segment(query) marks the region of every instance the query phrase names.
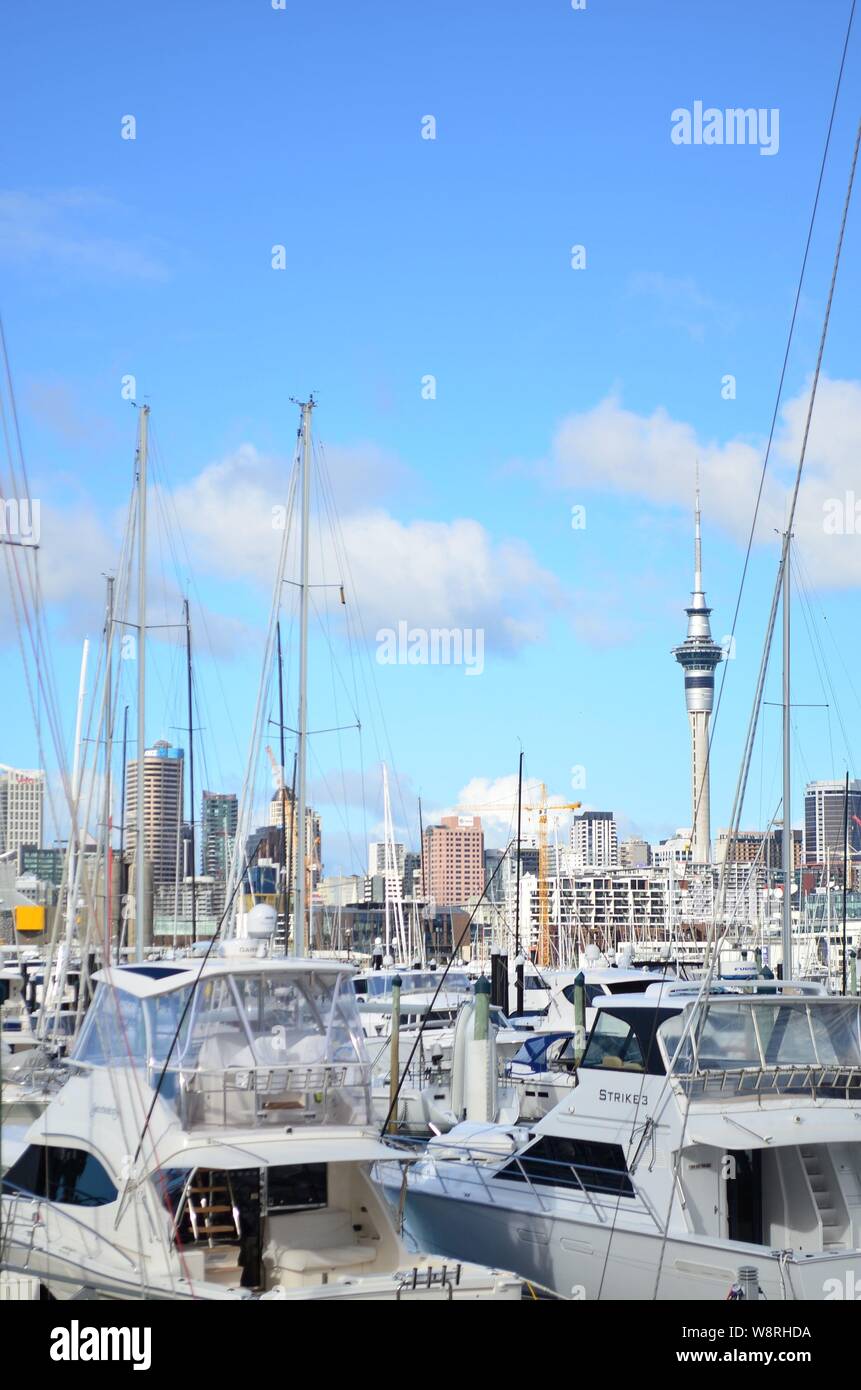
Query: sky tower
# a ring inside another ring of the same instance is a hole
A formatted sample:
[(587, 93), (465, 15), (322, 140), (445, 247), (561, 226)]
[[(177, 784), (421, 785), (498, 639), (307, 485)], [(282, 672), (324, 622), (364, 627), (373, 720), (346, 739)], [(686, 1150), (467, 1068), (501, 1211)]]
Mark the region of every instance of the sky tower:
[(695, 560), (694, 587), (690, 606), (686, 610), (689, 619), (686, 640), (672, 652), (684, 669), (685, 694), (691, 732), (692, 843), (691, 857), (693, 864), (707, 864), (710, 859), (709, 727), (713, 703), (715, 668), (723, 658), (722, 648), (712, 640), (709, 618), (711, 610), (706, 604), (702, 581), (701, 524), (699, 482), (697, 477), (695, 512)]

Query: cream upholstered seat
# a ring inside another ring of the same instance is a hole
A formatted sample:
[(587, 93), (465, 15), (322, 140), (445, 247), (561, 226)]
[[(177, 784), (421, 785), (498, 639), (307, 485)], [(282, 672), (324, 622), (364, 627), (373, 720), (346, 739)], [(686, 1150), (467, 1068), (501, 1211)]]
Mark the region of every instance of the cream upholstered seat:
[(264, 1251), (264, 1263), (276, 1279), (282, 1274), (301, 1275), (306, 1273), (332, 1271), (372, 1263), (376, 1257), (377, 1245), (357, 1241), (350, 1213), (344, 1210), (326, 1208), (313, 1211), (275, 1214), (270, 1215), (270, 1239)]

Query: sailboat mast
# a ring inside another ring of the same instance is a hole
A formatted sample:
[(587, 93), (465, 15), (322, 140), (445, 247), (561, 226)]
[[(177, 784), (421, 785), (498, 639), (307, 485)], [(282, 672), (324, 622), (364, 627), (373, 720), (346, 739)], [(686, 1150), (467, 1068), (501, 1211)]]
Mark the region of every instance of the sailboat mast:
[(308, 854), (306, 827), (307, 705), (307, 672), (310, 488), (311, 456), (311, 418), (315, 402), (312, 395), (302, 406), (302, 508), (301, 531), (301, 599), (300, 624), (298, 737), (297, 742), (297, 800), (295, 812), (298, 817), (297, 836), (297, 886), (294, 940), (294, 954), (302, 958), (306, 953), (306, 877)]
[(113, 927), (112, 894), (112, 819), (111, 814), (112, 794), (113, 716), (113, 669), (112, 664), (114, 609), (114, 576), (107, 576), (107, 583), (104, 732), (103, 836), (105, 849), (104, 858), (105, 929), (103, 950), (105, 964), (110, 964)]
[(522, 792), (523, 754), (521, 749), (519, 760), (517, 800), (517, 830), (516, 859), (515, 908), (515, 957), (519, 956), (520, 952), (520, 889), (521, 867), (521, 843), (522, 831), (521, 827), (522, 811)]
[(149, 406), (143, 405), (139, 415), (138, 460), (138, 625), (137, 756), (136, 838), (135, 843), (135, 955), (138, 962), (143, 959), (144, 947), (149, 945), (146, 919), (145, 788), (145, 702), (146, 594), (147, 567), (146, 560), (147, 445)]
[(195, 793), (194, 770), (193, 705), (192, 656), (189, 602), (184, 600), (184, 613), (186, 633), (187, 681), (189, 759), (190, 831), (191, 907), (191, 938), (193, 943), (197, 941), (196, 920), (196, 855), (195, 832)]
[(791, 772), (790, 755), (791, 743), (790, 657), (790, 533), (786, 532), (784, 539), (782, 618), (783, 618), (783, 808), (782, 861), (784, 885), (782, 918), (783, 980), (792, 979), (792, 858), (791, 807)]
[[(287, 858), (286, 831), (286, 795), (285, 738), (283, 695), (283, 663), (280, 619), (276, 624), (279, 725), (280, 778), (278, 792), (280, 804), (280, 818), (281, 832), (280, 841), (279, 888), (278, 899), (284, 927), (284, 941), (286, 954), (289, 932), (289, 923), (287, 909), (286, 870)], [(291, 839), (293, 831), (293, 824), (291, 820)], [(291, 813), (296, 809), (291, 806)]]
[[(842, 925), (841, 976), (841, 992), (845, 997), (847, 993), (847, 967), (848, 961), (847, 944), (847, 893), (849, 877), (849, 831), (848, 820), (849, 772), (847, 768), (845, 777), (843, 867)], [(829, 934), (829, 974), (830, 972), (830, 938)]]

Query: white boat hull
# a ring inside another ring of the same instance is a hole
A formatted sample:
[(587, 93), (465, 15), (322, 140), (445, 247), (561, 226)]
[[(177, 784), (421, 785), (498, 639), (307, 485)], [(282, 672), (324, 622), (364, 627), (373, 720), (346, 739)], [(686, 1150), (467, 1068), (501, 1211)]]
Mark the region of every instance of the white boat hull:
[(861, 1250), (784, 1257), (763, 1247), (682, 1234), (671, 1234), (664, 1242), (659, 1232), (636, 1231), (612, 1224), (612, 1209), (603, 1225), (563, 1214), (539, 1213), (467, 1198), (437, 1195), (411, 1183), (406, 1200), (406, 1234), (423, 1249), (441, 1255), (510, 1268), (529, 1281), (567, 1300), (726, 1300), (741, 1265), (756, 1265), (763, 1294), (770, 1300), (820, 1300), (844, 1298), (861, 1283)]

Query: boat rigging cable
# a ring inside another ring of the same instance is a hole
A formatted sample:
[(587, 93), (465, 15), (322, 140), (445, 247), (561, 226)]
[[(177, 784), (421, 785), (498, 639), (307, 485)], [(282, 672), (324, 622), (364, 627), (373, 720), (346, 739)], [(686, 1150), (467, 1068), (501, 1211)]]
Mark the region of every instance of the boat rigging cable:
[(157, 1081), (132, 1160), (132, 1167), (137, 1162), (172, 1056), (204, 969), (220, 936), (222, 928), (233, 905), (235, 899), (245, 880), (245, 875), (254, 862), (259, 852), (260, 846), (259, 841), (251, 855), (245, 862), (243, 872), (239, 875), (201, 961), (197, 977), (191, 984), (188, 995), (178, 1020)]
[[(727, 854), (722, 865), (717, 908), (715, 914), (714, 933), (725, 901), (727, 870), (732, 843), (738, 829), (757, 728), (777, 612), (782, 590), (785, 569), (789, 562), (790, 541), (806, 454), (834, 295), (861, 141), (861, 121), (856, 135), (827, 300), (806, 416), (799, 459), (796, 471), (773, 596), (744, 754), (734, 800)], [(784, 810), (784, 819), (790, 813), (787, 806)]]
[[(848, 49), (857, 1), (852, 0), (827, 129), (807, 235), (794, 299), (785, 348), (763, 461), (730, 632), (730, 643), (734, 639), (751, 556), (755, 532), (783, 391), (810, 251)], [(711, 751), (717, 725), (729, 666), (724, 661), (713, 717), (711, 722), (707, 752), (707, 765), (710, 766)], [(738, 818), (730, 823), (725, 864), (730, 860), (742, 808), (738, 805)], [(695, 817), (703, 791), (702, 785), (697, 792)]]
[[(784, 567), (789, 563), (789, 543), (796, 507), (830, 317), (861, 141), (861, 121), (856, 135), (822, 328), (800, 452), (771, 609), (754, 705), (751, 715), (744, 761), (739, 779), (731, 831), (736, 830), (748, 771), (778, 604), (782, 588)], [(689, 1106), (684, 1113), (680, 1141), (673, 1167), (673, 1179), (670, 1202), (663, 1228), (660, 1254), (652, 1299), (657, 1299), (669, 1230), (670, 1215), (678, 1181), (689, 1112)], [(714, 946), (698, 997), (698, 1003), (709, 992), (721, 948), (729, 930), (729, 922)], [(721, 883), (724, 889), (721, 899), (725, 896), (726, 860), (722, 868)], [(700, 1009), (699, 1027), (705, 1026), (705, 1011)], [(784, 818), (788, 810), (783, 807)]]
[(478, 909), (511, 850), (514, 842), (511, 841), (502, 855), (459, 935), (457, 941), (453, 943), (451, 955), (441, 975), (436, 990), (420, 1024), (411, 1050), (403, 1068), (386, 1117), (381, 1129), (381, 1134), (386, 1134), (393, 1115), (396, 1111), (399, 1095), (421, 1040), (425, 1025), (434, 1008), (456, 954), (467, 935)]
[[(747, 866), (748, 873), (733, 909), (733, 915), (727, 926), (727, 931), (733, 925), (745, 894), (758, 867), (777, 815), (776, 809), (767, 828), (767, 834), (760, 843), (753, 861)], [(688, 1036), (691, 1020), (695, 1014), (693, 1010), (683, 1029), (670, 1062), (670, 1068), (657, 1095), (651, 1122), (656, 1125), (664, 1100), (668, 1095), (673, 1064)], [(600, 1299), (608, 1267), (612, 1243), (621, 1202), (621, 1192), (616, 1199), (609, 1236), (605, 1252), (597, 1297)], [(664, 976), (660, 979), (661, 990), (656, 997), (654, 1014), (645, 1059), (650, 1055), (655, 1045), (658, 1024), (658, 1012), (660, 1008), (664, 986), (673, 983)], [(678, 1178), (678, 1165), (677, 1161), (672, 1185), (670, 1202), (663, 1233), (665, 1241)], [(642, 1127), (636, 1116), (637, 1106), (632, 1124), (628, 1144), (629, 1149), (634, 1144), (638, 1129)], [(644, 1129), (634, 1154), (634, 1172), (646, 1131)], [(640, 1078), (638, 1105), (642, 1098), (646, 1074), (645, 1070)], [(717, 960), (717, 955), (706, 977), (709, 987)], [(685, 1114), (679, 1153), (683, 1144), (687, 1118)], [(703, 997), (704, 989), (701, 985), (695, 1002), (699, 1003)], [(657, 1281), (652, 1298), (657, 1298)]]
[[(737, 831), (753, 746), (779, 599), (782, 590), (784, 567), (788, 563), (789, 541), (792, 530), (829, 323), (861, 141), (861, 121), (856, 135), (810, 396), (781, 555), (772, 601), (763, 654), (731, 821), (727, 855), (722, 865), (718, 900), (711, 936), (715, 936), (725, 902), (727, 870), (733, 839)], [(791, 340), (819, 197), (856, 2), (853, 0), (829, 124), (825, 148), (790, 329)], [(677, 1190), (689, 1110), (685, 1109), (679, 1146), (674, 1160), (670, 1199), (662, 1232), (661, 1245), (652, 1298), (657, 1299), (668, 1237), (670, 1217)], [(698, 1005), (710, 990), (722, 946), (731, 927), (731, 921), (725, 924), (719, 940), (712, 940), (707, 967), (697, 998)], [(601, 1287), (607, 1270), (619, 1208), (618, 1198), (605, 1253)], [(770, 449), (789, 350), (788, 342), (781, 375), (768, 445)], [(755, 514), (749, 539), (742, 580), (742, 588), (748, 564), (756, 518)], [(756, 507), (758, 512), (768, 455), (767, 451), (763, 467)], [(700, 1011), (700, 1028), (704, 1022), (704, 1010)], [(641, 1095), (645, 1082), (645, 1072), (640, 1084)], [(738, 612), (738, 604), (733, 623), (734, 630)], [(690, 1020), (696, 1016), (697, 1010), (692, 1010)], [(739, 910), (737, 902), (733, 915)]]

